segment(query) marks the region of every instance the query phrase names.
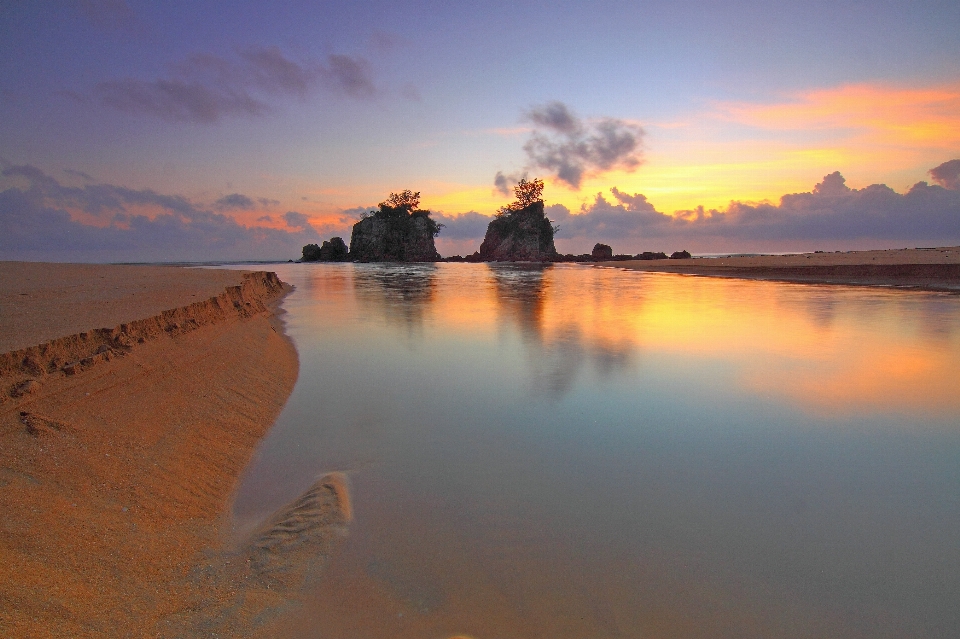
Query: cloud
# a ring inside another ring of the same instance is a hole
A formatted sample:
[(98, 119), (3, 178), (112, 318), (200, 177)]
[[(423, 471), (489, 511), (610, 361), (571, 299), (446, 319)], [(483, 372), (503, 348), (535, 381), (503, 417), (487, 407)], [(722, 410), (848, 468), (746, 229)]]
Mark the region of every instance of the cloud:
[(929, 173), (934, 182), (945, 188), (955, 190), (960, 189), (960, 159), (956, 159), (945, 162), (930, 170)]
[(528, 159), (530, 170), (539, 169), (548, 171), (558, 180), (577, 190), (585, 176), (593, 176), (615, 169), (632, 171), (642, 163), (642, 141), (644, 134), (642, 127), (627, 121), (609, 117), (585, 123), (562, 102), (553, 102), (530, 110), (525, 116), (535, 127), (530, 137), (523, 147)]
[(88, 174), (84, 172), (67, 168), (64, 168), (63, 171), (66, 174), (71, 176), (76, 177), (88, 182), (95, 182), (94, 178)]
[(432, 212), (431, 217), (436, 221), (444, 225), (440, 234), (441, 238), (454, 240), (477, 238), (483, 238), (487, 227), (492, 218), (473, 211), (457, 215), (448, 215), (441, 212)]
[(806, 132), (821, 131), (835, 133), (853, 131), (861, 138), (869, 141), (908, 145), (912, 147), (955, 148), (960, 141), (960, 84), (954, 83), (922, 88), (910, 88), (880, 85), (860, 84), (821, 89), (790, 95), (779, 101), (767, 104), (731, 102), (720, 102), (715, 105), (721, 117), (751, 126), (780, 131), (796, 130)]
[(269, 93), (297, 95), (301, 97), (305, 96), (315, 81), (316, 69), (301, 65), (285, 57), (277, 47), (251, 48), (241, 52), (241, 58), (248, 63), (248, 67), (240, 71), (247, 74), (249, 83)]
[(312, 92), (322, 87), (330, 91), (359, 99), (371, 99), (377, 94), (368, 62), (363, 58), (337, 54), (328, 55), (325, 62), (308, 61), (298, 62), (288, 58), (278, 47), (250, 47), (239, 52), (235, 60), (208, 54), (195, 54), (173, 66), (171, 77), (147, 80), (129, 78), (100, 82), (92, 92), (102, 104), (126, 113), (151, 116), (174, 122), (214, 123), (226, 117), (255, 117), (272, 112), (272, 99), (278, 97), (293, 97), (304, 99)]
[(327, 85), (355, 98), (373, 98), (376, 94), (376, 90), (372, 81), (368, 62), (362, 58), (356, 58), (344, 55), (329, 55), (328, 60), (328, 66), (320, 68), (322, 77)]
[(600, 193), (576, 215), (559, 205), (549, 207), (548, 214), (561, 228), (558, 239), (608, 240), (635, 246), (637, 241), (661, 238), (694, 243), (705, 248), (735, 245), (757, 247), (787, 244), (797, 246), (827, 242), (848, 244), (869, 241), (890, 245), (915, 242), (943, 244), (960, 242), (960, 192), (920, 182), (901, 195), (883, 184), (874, 184), (861, 189), (850, 189), (839, 171), (828, 175), (809, 192), (783, 195), (779, 204), (732, 202), (723, 210), (700, 207), (668, 215), (660, 212), (641, 194), (631, 195), (612, 188), (609, 198)]
[(495, 176), (494, 183), (495, 191), (505, 196), (509, 196), (513, 195), (513, 188), (518, 183), (520, 179), (526, 179), (527, 173), (506, 175), (502, 171), (498, 171)]
[(136, 190), (108, 184), (90, 184), (80, 187), (65, 186), (36, 167), (4, 164), (0, 174), (5, 182), (20, 183), (0, 190), (0, 253), (7, 259), (66, 261), (181, 261), (261, 259), (285, 259), (298, 256), (302, 245), (318, 241), (318, 234), (309, 225), (296, 230), (243, 226), (230, 216), (210, 211), (181, 196), (163, 194), (147, 189)]
[(237, 193), (233, 193), (220, 198), (214, 203), (214, 207), (220, 210), (245, 210), (254, 208), (254, 202), (247, 196)]
[(100, 82), (93, 91), (104, 105), (129, 114), (154, 116), (169, 121), (190, 121), (200, 123), (213, 123), (226, 116), (257, 116), (265, 114), (270, 109), (266, 103), (250, 96), (245, 90), (205, 86), (201, 83), (162, 79), (149, 82), (132, 79)]
[(578, 135), (582, 133), (583, 127), (578, 118), (571, 113), (565, 104), (556, 101), (534, 109), (527, 114), (527, 118), (536, 125), (564, 135)]
[(293, 211), (285, 213), (283, 217), (287, 226), (293, 229), (306, 229), (309, 225), (310, 219), (307, 215)]
[[(851, 189), (838, 171), (826, 176), (808, 192), (783, 195), (777, 203), (733, 201), (721, 208), (698, 207), (669, 214), (659, 211), (642, 193), (628, 193), (616, 188), (597, 194), (576, 212), (556, 203), (546, 207), (546, 215), (561, 229), (556, 237), (558, 251), (578, 253), (587, 251), (598, 241), (608, 243), (618, 252), (688, 248), (703, 251), (801, 250), (837, 248), (916, 246), (960, 244), (960, 190), (919, 182), (902, 194), (882, 184), (874, 184), (861, 189)], [(439, 239), (458, 241), (457, 250), (463, 252), (462, 243), (470, 238), (478, 245), (491, 218), (473, 212), (460, 216), (434, 213), (434, 217), (446, 225)], [(950, 161), (933, 170), (932, 174), (948, 181), (960, 172), (959, 161)]]

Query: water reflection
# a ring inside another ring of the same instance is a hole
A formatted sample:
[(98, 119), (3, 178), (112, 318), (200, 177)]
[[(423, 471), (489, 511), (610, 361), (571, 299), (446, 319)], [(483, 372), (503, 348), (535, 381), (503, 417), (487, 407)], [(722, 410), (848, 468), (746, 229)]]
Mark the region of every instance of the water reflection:
[[(633, 363), (636, 347), (628, 338), (610, 339), (588, 328), (581, 311), (585, 304), (595, 303), (602, 307), (607, 300), (569, 300), (562, 288), (565, 280), (563, 268), (550, 265), (529, 264), (511, 265), (488, 265), (494, 284), (501, 323), (511, 323), (517, 327), (523, 338), (530, 374), (530, 387), (533, 394), (560, 398), (570, 390), (586, 365), (591, 363), (603, 379), (627, 371)], [(594, 289), (592, 297), (604, 297), (603, 291)], [(568, 308), (567, 301), (573, 301), (573, 305)]]
[(960, 514), (956, 499), (960, 489), (960, 296), (712, 279), (581, 267), (441, 264), (426, 266), (340, 265), (320, 269), (297, 264), (278, 271), (299, 288), (285, 303), (301, 360), (301, 375), (284, 413), (262, 446), (238, 493), (237, 512), (267, 511), (327, 470), (346, 471), (354, 489), (355, 518), (348, 539), (280, 636), (508, 637), (951, 637), (960, 626)]
[(435, 297), (437, 285), (437, 267), (432, 264), (358, 264), (353, 267), (353, 282), (356, 299), (372, 316), (383, 317), (387, 322), (402, 326), (409, 334), (420, 333), (423, 329), (424, 317)]
[(844, 415), (861, 411), (939, 411), (960, 408), (960, 370), (948, 354), (957, 346), (960, 321), (955, 311), (957, 296), (836, 287), (790, 285), (637, 273), (564, 265), (499, 265), (355, 265), (348, 273), (334, 273), (322, 286), (312, 281), (305, 292), (318, 300), (329, 298), (352, 277), (353, 301), (361, 307), (363, 316), (401, 329), (406, 338), (453, 330), (518, 339), (527, 372), (525, 387), (531, 395), (563, 399), (580, 381), (595, 374), (599, 380), (629, 379), (640, 367), (672, 369), (690, 358), (725, 361), (723, 375), (739, 383), (740, 389), (760, 396), (778, 396), (809, 412)]

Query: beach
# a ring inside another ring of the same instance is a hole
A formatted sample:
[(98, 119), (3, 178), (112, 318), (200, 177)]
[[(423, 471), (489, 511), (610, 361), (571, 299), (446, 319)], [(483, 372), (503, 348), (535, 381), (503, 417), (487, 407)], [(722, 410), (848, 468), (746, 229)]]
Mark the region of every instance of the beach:
[(808, 283), (900, 287), (928, 290), (955, 291), (960, 289), (960, 247), (939, 247), (933, 248), (898, 249), (866, 251), (824, 252), (784, 255), (754, 255), (682, 259), (617, 261), (603, 264), (633, 270)]
[(0, 635), (24, 637), (181, 636), (229, 628), (226, 617), (242, 620), (276, 605), (267, 588), (245, 588), (244, 602), (236, 603), (244, 575), (222, 569), (231, 559), (223, 550), (231, 492), (258, 442), (276, 419), (294, 385), (298, 370), (297, 350), (284, 334), (277, 307), (287, 288), (273, 274), (152, 266), (73, 265), (1, 262), (0, 271), (0, 513)]
[[(21, 637), (182, 636), (267, 636), (296, 605), (303, 576), (290, 566), (330, 559), (351, 518), (345, 477), (326, 475), (289, 508), (280, 511), (244, 546), (231, 538), (230, 509), (237, 481), (286, 403), (299, 373), (298, 353), (284, 331), (279, 303), (289, 289), (272, 273), (156, 266), (117, 266), (0, 262), (0, 541), (0, 635)], [(607, 265), (639, 270), (791, 281), (909, 287), (951, 291), (960, 289), (960, 249), (955, 248), (617, 262)], [(302, 527), (307, 516), (314, 540), (284, 537), (286, 529)], [(331, 562), (329, 579), (335, 579), (339, 562)]]

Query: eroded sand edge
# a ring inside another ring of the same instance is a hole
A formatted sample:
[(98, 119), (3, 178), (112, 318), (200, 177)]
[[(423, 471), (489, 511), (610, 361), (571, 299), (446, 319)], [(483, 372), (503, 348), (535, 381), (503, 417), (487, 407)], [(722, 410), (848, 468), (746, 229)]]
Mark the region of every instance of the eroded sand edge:
[[(225, 552), (220, 535), (232, 489), (258, 442), (273, 423), (291, 391), (298, 372), (297, 354), (273, 311), (285, 289), (274, 274), (253, 273), (215, 297), (110, 328), (87, 331), (0, 356), (0, 514), (0, 635), (26, 637), (209, 636), (213, 633), (235, 635), (262, 628), (289, 604), (302, 575), (262, 571), (255, 562), (274, 565), (253, 542), (241, 551)], [(328, 477), (320, 480), (298, 512), (278, 520), (281, 527), (306, 522), (304, 540), (325, 555), (346, 526), (343, 486)], [(283, 540), (283, 531), (264, 531), (264, 539)]]

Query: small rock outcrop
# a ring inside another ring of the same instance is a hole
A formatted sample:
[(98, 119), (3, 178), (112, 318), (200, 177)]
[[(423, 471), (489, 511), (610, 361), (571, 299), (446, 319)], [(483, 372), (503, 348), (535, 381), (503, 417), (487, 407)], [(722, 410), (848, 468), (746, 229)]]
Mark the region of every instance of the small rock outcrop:
[(514, 189), (517, 196), (517, 201), (500, 209), (496, 216), (489, 224), (483, 241), (479, 250), (479, 258), (483, 261), (553, 261), (558, 257), (554, 242), (555, 229), (544, 211), (544, 202), (540, 197), (543, 187), (543, 181), (536, 179), (528, 183), (524, 178)]
[(309, 244), (303, 247), (302, 254), (302, 261), (307, 262), (319, 261), (324, 262), (341, 262), (349, 260), (349, 250), (343, 239), (339, 237), (334, 237), (329, 240), (323, 242), (321, 247), (315, 244)]
[(663, 252), (657, 252), (645, 251), (641, 253), (636, 255), (636, 259), (641, 260), (653, 260), (666, 259), (669, 257)]
[(686, 250), (684, 250), (674, 252), (670, 255), (670, 259), (689, 259), (693, 256)]
[(430, 218), (430, 211), (418, 209), (420, 192), (405, 191), (398, 194), (393, 192), (388, 200), (379, 204), (379, 209), (368, 214), (353, 226), (348, 259), (361, 262), (435, 262), (441, 259), (435, 247), (434, 239), (442, 227)]
[(591, 255), (592, 259), (599, 261), (613, 259), (613, 253), (612, 249), (609, 245), (598, 243), (593, 248)]

